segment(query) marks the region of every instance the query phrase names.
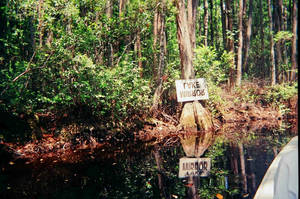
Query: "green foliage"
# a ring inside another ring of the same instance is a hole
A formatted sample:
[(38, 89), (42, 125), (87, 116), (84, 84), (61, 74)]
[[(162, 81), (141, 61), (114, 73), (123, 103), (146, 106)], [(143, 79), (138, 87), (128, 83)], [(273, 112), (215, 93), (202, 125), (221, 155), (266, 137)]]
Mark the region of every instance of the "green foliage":
[(292, 39), (293, 34), (291, 32), (287, 31), (280, 31), (276, 33), (274, 37), (274, 41), (276, 42), (283, 41), (287, 41)]
[(221, 97), (222, 89), (219, 87), (213, 84), (210, 84), (208, 87), (209, 100), (206, 102), (208, 106), (210, 112), (214, 118), (219, 118), (217, 117), (222, 116), (223, 110), (224, 112), (223, 108), (226, 104), (226, 101)]
[(255, 103), (258, 97), (259, 97), (257, 93), (257, 88), (253, 87), (248, 86), (250, 87), (247, 88), (243, 87), (237, 87), (234, 89), (235, 93), (239, 96), (235, 99), (237, 101), (234, 101), (240, 103), (242, 102), (251, 103)]
[(282, 102), (287, 100), (296, 95), (297, 95), (298, 91), (298, 83), (296, 82), (290, 85), (290, 84), (283, 83), (285, 84), (278, 84), (274, 86), (270, 86), (267, 90), (267, 92), (265, 98), (268, 102), (273, 103), (282, 103)]
[(196, 78), (197, 77), (205, 78), (207, 82), (212, 83), (216, 85), (218, 85), (222, 82), (226, 81), (228, 77), (228, 73), (229, 69), (233, 67), (232, 62), (233, 56), (232, 54), (225, 51), (223, 53), (219, 58), (219, 56), (216, 51), (216, 50), (211, 47), (208, 47), (202, 46), (195, 49), (195, 54), (194, 65)]
[[(118, 16), (109, 18), (105, 15), (105, 1), (100, 0), (90, 1), (64, 0), (44, 1), (42, 6), (43, 14), (39, 16), (36, 10), (40, 1), (27, 1), (14, 1), (7, 5), (1, 3), (1, 9), (6, 12), (3, 16), (6, 21), (5, 33), (0, 36), (1, 45), (0, 92), (0, 107), (5, 111), (12, 110), (17, 113), (51, 112), (58, 113), (68, 112), (79, 107), (86, 107), (86, 111), (98, 118), (104, 123), (109, 122), (111, 127), (116, 126), (124, 128), (135, 119), (145, 113), (150, 104), (150, 93), (149, 82), (145, 77), (141, 79), (136, 60), (136, 54), (132, 49), (135, 40), (134, 36), (139, 29), (142, 37), (150, 33), (148, 26), (152, 17), (148, 11), (153, 9), (153, 2), (147, 1), (127, 4), (122, 21)], [(120, 50), (115, 53), (114, 66), (110, 66), (109, 61), (110, 46)], [(146, 57), (153, 52), (143, 51), (143, 59), (146, 64)], [(146, 12), (141, 12), (139, 8)]]

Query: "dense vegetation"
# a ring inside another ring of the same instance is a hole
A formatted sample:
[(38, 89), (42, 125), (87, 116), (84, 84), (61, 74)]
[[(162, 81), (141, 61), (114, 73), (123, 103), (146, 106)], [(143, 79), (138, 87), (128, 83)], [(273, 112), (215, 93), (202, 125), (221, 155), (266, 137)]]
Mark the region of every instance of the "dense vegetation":
[[(21, 137), (17, 134), (20, 129), (21, 135), (30, 138), (39, 139), (42, 133), (60, 133), (63, 126), (74, 124), (91, 129), (92, 126), (103, 132), (119, 132), (138, 127), (152, 105), (154, 92), (161, 82), (162, 86), (158, 109), (168, 108), (171, 115), (176, 113), (175, 106), (169, 106), (175, 99), (174, 80), (180, 78), (181, 73), (176, 21), (177, 9), (173, 1), (155, 0), (118, 0), (25, 0), (2, 0), (0, 4), (0, 97), (1, 125), (5, 130), (0, 133), (2, 139)], [(194, 63), (196, 77), (205, 77), (209, 84), (211, 99), (209, 103), (212, 113), (221, 100), (216, 91), (223, 85), (232, 89), (231, 78), (235, 78), (239, 62), (239, 33), (242, 33), (245, 43), (242, 53), (243, 62), (242, 80), (260, 79), (271, 84), (273, 61), (270, 46), (273, 39), (275, 44), (276, 83), (281, 83), (280, 88), (292, 88), (292, 93), (289, 89), (283, 90), (275, 86), (267, 97), (270, 102), (278, 102), (280, 97), (291, 98), (296, 92), (297, 62), (295, 66), (293, 44), (298, 37), (294, 32), (297, 8), (296, 1), (273, 1), (271, 5), (259, 0), (250, 0), (238, 5), (238, 1), (225, 1), (221, 0), (211, 1), (197, 1), (196, 32), (196, 43)], [(239, 26), (239, 10), (243, 10), (243, 24)], [(267, 11), (272, 5), (271, 16), (271, 22)], [(273, 21), (274, 26), (272, 30), (267, 26)]]

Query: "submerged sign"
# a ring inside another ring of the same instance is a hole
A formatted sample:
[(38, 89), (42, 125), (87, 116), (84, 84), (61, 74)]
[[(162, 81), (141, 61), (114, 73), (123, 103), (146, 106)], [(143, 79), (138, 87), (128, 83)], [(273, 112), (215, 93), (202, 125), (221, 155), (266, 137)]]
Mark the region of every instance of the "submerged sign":
[(208, 95), (207, 85), (205, 79), (203, 78), (197, 78), (199, 79), (180, 80), (175, 80), (177, 97), (177, 101), (180, 102), (190, 101), (199, 100), (205, 100), (209, 98)]
[(195, 176), (206, 177), (208, 176), (211, 168), (211, 159), (209, 158), (191, 158), (183, 157), (185, 158), (180, 158), (179, 167), (179, 178), (183, 178), (191, 176)]

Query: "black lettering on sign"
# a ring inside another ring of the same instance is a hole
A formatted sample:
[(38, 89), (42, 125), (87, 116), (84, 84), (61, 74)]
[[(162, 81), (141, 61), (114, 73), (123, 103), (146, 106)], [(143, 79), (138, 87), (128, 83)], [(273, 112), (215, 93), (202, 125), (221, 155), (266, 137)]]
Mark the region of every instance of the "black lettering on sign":
[(194, 82), (187, 82), (183, 83), (183, 85), (184, 89), (188, 88), (189, 89), (193, 88), (194, 89), (201, 88), (201, 86), (200, 82), (196, 81)]
[(186, 84), (188, 83), (184, 83), (183, 85), (185, 90), (186, 87)]
[(194, 169), (195, 167), (195, 165), (193, 161), (190, 165), (191, 165), (190, 169)]
[(187, 165), (187, 163), (183, 163), (183, 170), (188, 170)]
[(194, 96), (192, 97), (201, 96), (205, 95), (204, 89), (198, 89), (196, 90), (191, 91), (193, 92), (189, 91), (185, 91), (181, 92), (181, 96), (185, 97), (189, 97)]

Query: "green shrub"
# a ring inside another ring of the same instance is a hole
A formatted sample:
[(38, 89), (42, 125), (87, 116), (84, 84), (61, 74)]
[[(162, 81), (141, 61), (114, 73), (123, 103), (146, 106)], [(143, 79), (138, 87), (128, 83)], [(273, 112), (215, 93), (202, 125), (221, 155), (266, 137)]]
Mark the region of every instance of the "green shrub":
[(265, 96), (266, 101), (270, 103), (281, 103), (289, 99), (298, 93), (298, 83), (296, 82), (291, 85), (287, 84), (288, 83), (281, 84), (277, 84), (273, 86), (270, 86), (267, 90), (267, 92)]
[(196, 48), (195, 51), (195, 57), (194, 61), (195, 75), (197, 77), (205, 78), (207, 82), (217, 85), (227, 80), (229, 72), (229, 68), (234, 67), (232, 64), (233, 56), (232, 54), (225, 51), (223, 53), (219, 58), (219, 56), (216, 51), (216, 50), (211, 47), (199, 46), (201, 47)]

